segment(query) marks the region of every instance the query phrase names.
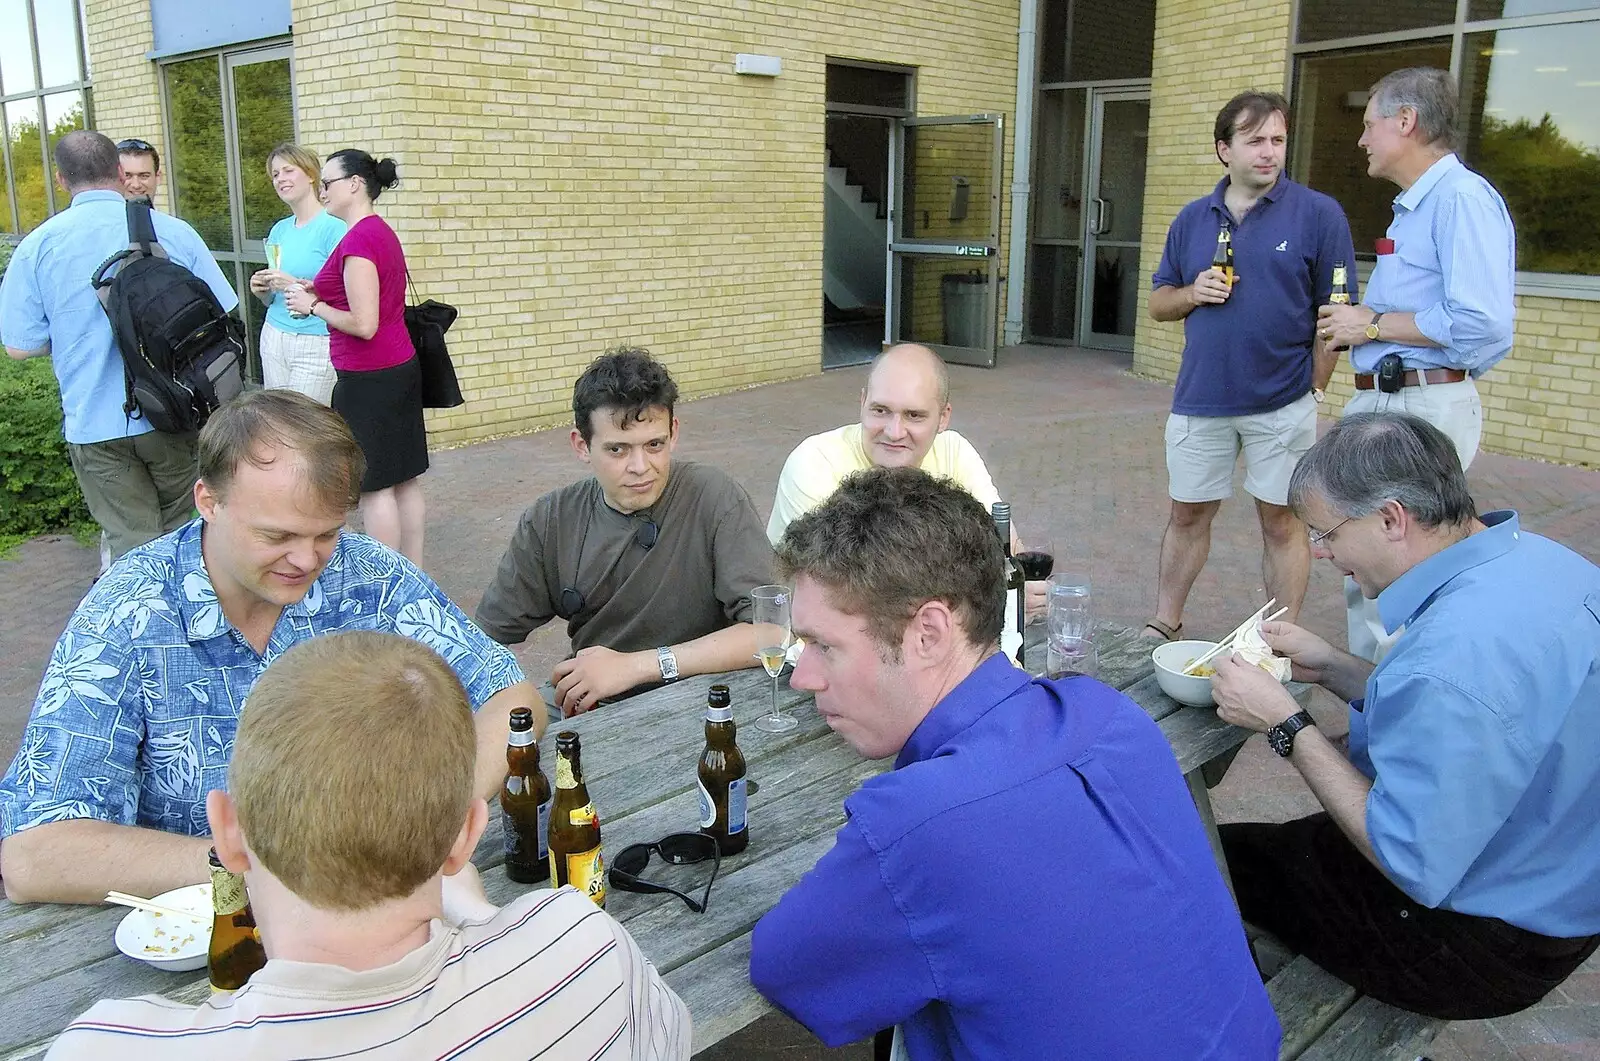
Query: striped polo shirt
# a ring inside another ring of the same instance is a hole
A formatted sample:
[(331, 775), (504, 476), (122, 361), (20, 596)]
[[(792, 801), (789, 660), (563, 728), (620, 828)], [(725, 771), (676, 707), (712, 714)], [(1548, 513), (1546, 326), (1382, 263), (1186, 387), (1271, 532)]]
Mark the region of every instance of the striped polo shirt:
[(276, 1058), (459, 1059), (474, 1061), (631, 1061), (690, 1058), (690, 1014), (621, 925), (571, 888), (532, 891), (487, 918), (452, 927), (435, 919), (428, 943), (387, 967), (357, 973), (337, 966), (273, 959), (240, 991), (192, 1008), (153, 996), (98, 1003), (63, 1032), (47, 1055), (48, 1059), (159, 1058), (169, 1061), (226, 1057)]

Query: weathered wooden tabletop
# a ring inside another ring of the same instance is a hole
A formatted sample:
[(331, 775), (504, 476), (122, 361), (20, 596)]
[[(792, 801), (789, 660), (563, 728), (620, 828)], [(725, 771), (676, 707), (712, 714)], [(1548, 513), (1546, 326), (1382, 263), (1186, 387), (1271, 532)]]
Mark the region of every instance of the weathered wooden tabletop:
[[(696, 1052), (737, 1031), (769, 1010), (747, 980), (750, 935), (755, 922), (828, 850), (843, 819), (843, 799), (864, 779), (891, 766), (891, 760), (864, 761), (823, 723), (809, 696), (780, 685), (780, 700), (799, 720), (799, 727), (781, 735), (762, 732), (753, 723), (769, 706), (772, 682), (758, 669), (690, 678), (550, 728), (541, 747), (544, 767), (552, 769), (554, 731), (567, 727), (583, 734), (583, 764), (589, 789), (601, 816), (607, 861), (622, 846), (697, 827), (695, 768), (703, 743), (702, 714), (708, 687), (718, 681), (729, 684), (750, 775), (760, 786), (749, 802), (751, 841), (745, 853), (725, 858), (705, 914), (693, 914), (677, 897), (610, 891), (606, 910), (622, 921), (692, 1011)], [(0, 903), (0, 1061), (36, 1055), (74, 1017), (101, 998), (154, 993), (197, 1003), (208, 993), (204, 972), (175, 974), (121, 956), (113, 942), (115, 927), (126, 911), (114, 908)], [(1212, 708), (1183, 708), (1160, 692), (1152, 672), (1148, 643), (1126, 628), (1103, 623), (1097, 631), (1100, 679), (1125, 691), (1157, 721), (1168, 737), (1216, 842), (1201, 769), (1232, 754), (1249, 734), (1220, 721)], [(505, 878), (497, 810), (475, 856), (491, 901), (501, 904), (527, 888)], [(653, 862), (655, 877), (696, 895), (711, 867), (662, 868)]]

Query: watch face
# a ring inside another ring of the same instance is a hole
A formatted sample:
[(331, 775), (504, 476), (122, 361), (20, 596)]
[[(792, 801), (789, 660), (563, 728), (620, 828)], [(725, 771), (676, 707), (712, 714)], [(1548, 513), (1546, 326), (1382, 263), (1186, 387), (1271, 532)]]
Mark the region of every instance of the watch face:
[(1267, 733), (1267, 738), (1270, 748), (1281, 757), (1286, 757), (1291, 753), (1293, 741), (1292, 735), (1285, 733), (1281, 726), (1274, 726)]

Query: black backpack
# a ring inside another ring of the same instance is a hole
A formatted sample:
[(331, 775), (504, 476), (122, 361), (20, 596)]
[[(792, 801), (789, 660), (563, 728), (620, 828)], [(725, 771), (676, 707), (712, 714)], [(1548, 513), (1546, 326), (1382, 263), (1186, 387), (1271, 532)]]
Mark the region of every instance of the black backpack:
[(207, 284), (185, 267), (171, 260), (156, 238), (149, 204), (141, 199), (126, 203), (130, 245), (97, 268), (91, 281), (107, 314), (124, 364), (127, 396), (124, 408), (129, 417), (142, 416), (157, 430), (173, 433), (198, 431), (213, 411), (242, 391), (245, 356), (242, 326), (225, 312)]

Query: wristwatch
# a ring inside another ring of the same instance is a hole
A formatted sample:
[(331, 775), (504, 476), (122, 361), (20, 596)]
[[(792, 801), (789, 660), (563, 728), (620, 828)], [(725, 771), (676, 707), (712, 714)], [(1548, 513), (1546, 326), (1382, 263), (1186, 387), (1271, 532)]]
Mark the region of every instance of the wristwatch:
[(657, 655), (661, 678), (663, 682), (669, 683), (677, 680), (680, 676), (676, 658), (670, 647), (663, 646), (658, 648)]
[(1325, 391), (1320, 388), (1313, 388), (1311, 393), (1315, 403), (1320, 404), (1324, 403), (1326, 398)]
[(1315, 719), (1306, 711), (1302, 710), (1267, 730), (1266, 735), (1269, 746), (1278, 755), (1286, 758), (1290, 756), (1295, 738), (1299, 731), (1309, 726), (1315, 726)]
[(1382, 312), (1375, 312), (1373, 317), (1365, 329), (1366, 338), (1370, 341), (1375, 341), (1379, 339), (1379, 323), (1383, 314)]

